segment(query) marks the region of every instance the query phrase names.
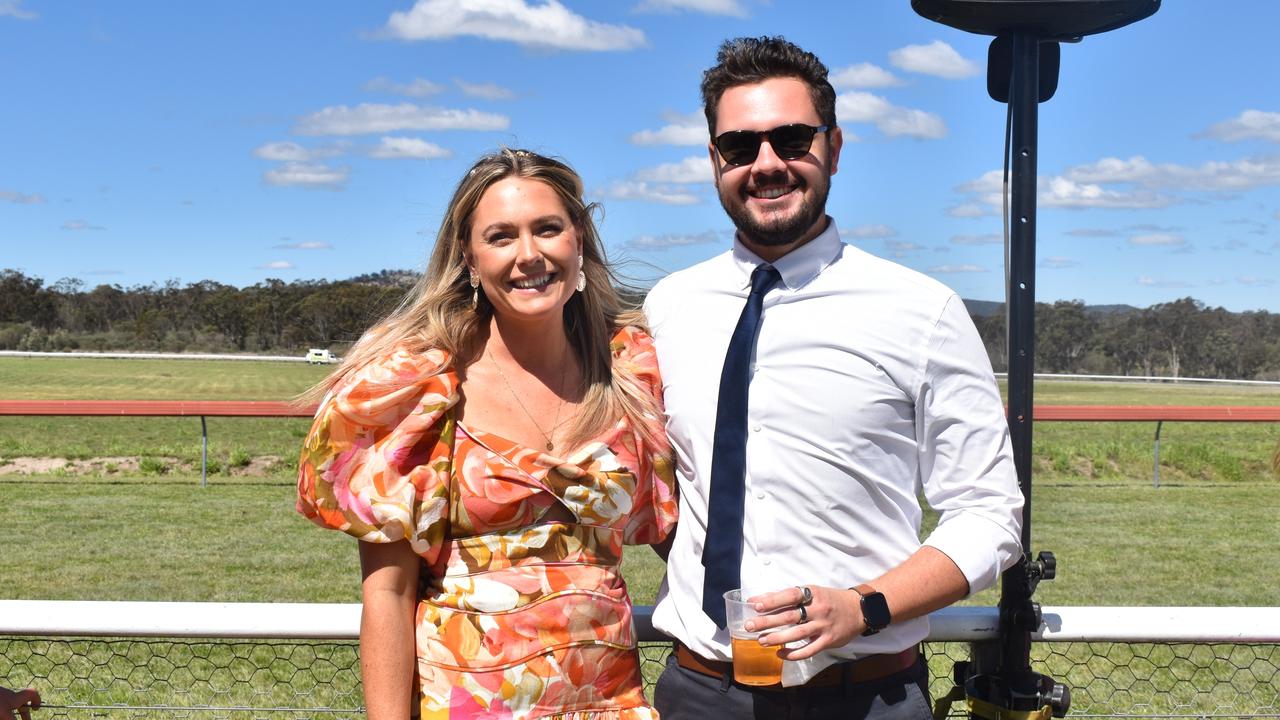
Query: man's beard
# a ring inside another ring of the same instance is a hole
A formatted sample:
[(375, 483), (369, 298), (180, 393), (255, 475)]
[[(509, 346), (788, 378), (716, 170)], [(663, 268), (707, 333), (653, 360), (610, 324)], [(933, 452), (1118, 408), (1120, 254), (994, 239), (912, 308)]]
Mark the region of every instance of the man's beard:
[[(743, 240), (750, 244), (767, 247), (787, 245), (795, 242), (825, 216), (825, 207), (830, 187), (828, 183), (815, 189), (812, 195), (803, 197), (801, 205), (789, 216), (761, 222), (749, 212), (745, 202), (728, 202), (722, 193), (719, 200), (726, 213), (734, 223)], [(805, 185), (797, 188), (796, 192), (801, 192), (809, 186)]]

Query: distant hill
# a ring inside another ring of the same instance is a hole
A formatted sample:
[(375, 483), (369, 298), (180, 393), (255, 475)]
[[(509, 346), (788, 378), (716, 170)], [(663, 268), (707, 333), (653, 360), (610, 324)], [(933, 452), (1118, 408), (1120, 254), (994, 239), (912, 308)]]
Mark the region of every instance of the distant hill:
[[(971, 316), (982, 317), (990, 317), (1003, 313), (1004, 302), (967, 299), (963, 299), (966, 308)], [(1085, 314), (1096, 316), (1106, 316), (1136, 312), (1141, 309), (1125, 304), (1111, 304), (1107, 305), (1085, 305)]]
[(1003, 302), (990, 301), (967, 299), (962, 299), (970, 316), (986, 317), (990, 317), (1002, 312), (1004, 304)]
[(1112, 304), (1110, 305), (1086, 305), (1085, 310), (1086, 314), (1103, 316), (1117, 314), (1124, 314), (1141, 310), (1142, 309), (1125, 304)]
[(383, 270), (373, 273), (364, 274), (349, 278), (349, 282), (360, 284), (408, 289), (414, 285), (420, 276), (420, 272), (400, 269), (394, 270)]

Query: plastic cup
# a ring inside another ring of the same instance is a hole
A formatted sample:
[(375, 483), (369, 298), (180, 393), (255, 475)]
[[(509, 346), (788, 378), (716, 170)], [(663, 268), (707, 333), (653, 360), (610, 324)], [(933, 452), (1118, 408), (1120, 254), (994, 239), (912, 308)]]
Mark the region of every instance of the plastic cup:
[(743, 625), (747, 620), (762, 615), (744, 600), (742, 589), (733, 589), (724, 594), (728, 627), (730, 634), (734, 680), (740, 684), (758, 686), (775, 685), (781, 683), (782, 659), (778, 654), (781, 648), (777, 646), (762, 646), (758, 640), (760, 633), (746, 630)]

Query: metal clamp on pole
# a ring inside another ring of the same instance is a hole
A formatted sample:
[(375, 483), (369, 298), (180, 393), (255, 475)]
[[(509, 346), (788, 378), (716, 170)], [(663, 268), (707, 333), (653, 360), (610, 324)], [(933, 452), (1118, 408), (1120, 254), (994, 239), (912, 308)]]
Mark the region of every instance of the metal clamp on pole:
[(1038, 582), (1056, 576), (1056, 559), (1046, 551), (1031, 559), (1032, 442), (1035, 339), (1034, 335), (1038, 104), (1051, 99), (1057, 89), (1061, 50), (1058, 42), (1076, 42), (1085, 36), (1117, 29), (1156, 13), (1161, 0), (912, 0), (912, 9), (925, 18), (972, 33), (994, 36), (988, 55), (988, 95), (1008, 106), (1005, 153), (1006, 223), (1008, 374), (1008, 419), (1014, 460), (1023, 496), (1022, 559), (1001, 577), (1000, 636), (996, 643), (973, 644), (971, 661), (956, 663), (953, 674), (956, 686), (934, 709), (935, 718), (947, 715), (951, 704), (963, 697), (969, 716), (986, 720), (1045, 720), (1066, 715), (1070, 705), (1070, 688), (1032, 670), (1030, 662), (1031, 637), (1041, 623), (1040, 606), (1031, 599)]

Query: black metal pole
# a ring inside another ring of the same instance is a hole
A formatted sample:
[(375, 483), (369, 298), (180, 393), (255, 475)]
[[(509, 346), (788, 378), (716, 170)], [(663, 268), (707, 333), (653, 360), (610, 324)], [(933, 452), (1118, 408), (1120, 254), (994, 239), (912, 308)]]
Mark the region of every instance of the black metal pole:
[(1037, 155), (1037, 135), (1039, 88), (1040, 38), (1019, 33), (1012, 38), (1012, 69), (1009, 101), (1012, 119), (1010, 201), (1011, 227), (1008, 307), (1008, 419), (1016, 469), (1024, 499), (1022, 534), (1023, 557), (1021, 562), (1002, 576), (1001, 616), (1003, 628), (1002, 666), (1007, 673), (1030, 669), (1030, 633), (1036, 627), (1028, 626), (1032, 588), (1027, 575), (1031, 544), (1033, 385), (1035, 345), (1034, 328)]

